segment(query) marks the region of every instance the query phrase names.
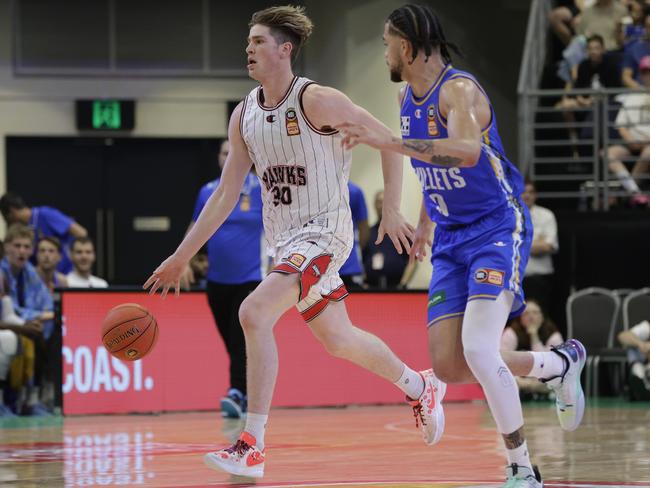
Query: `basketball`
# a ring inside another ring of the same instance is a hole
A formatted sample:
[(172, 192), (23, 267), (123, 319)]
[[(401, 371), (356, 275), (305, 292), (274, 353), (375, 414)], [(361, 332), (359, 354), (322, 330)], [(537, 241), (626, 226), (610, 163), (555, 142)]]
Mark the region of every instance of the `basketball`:
[(118, 359), (129, 361), (134, 361), (142, 358), (148, 354), (156, 343), (158, 336), (158, 326), (155, 318), (146, 308), (134, 303), (125, 303), (111, 309), (103, 320), (102, 329), (102, 341), (107, 350)]

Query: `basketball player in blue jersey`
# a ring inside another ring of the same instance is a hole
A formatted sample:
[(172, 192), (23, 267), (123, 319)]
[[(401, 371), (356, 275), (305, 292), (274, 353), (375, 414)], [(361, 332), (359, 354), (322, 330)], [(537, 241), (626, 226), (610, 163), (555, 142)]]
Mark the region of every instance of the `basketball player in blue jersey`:
[(524, 298), (521, 282), (531, 246), (532, 230), (527, 209), (520, 199), (524, 181), (515, 166), (505, 157), (493, 109), (486, 94), (473, 76), (452, 66), (449, 49), (459, 50), (445, 39), (438, 17), (428, 6), (407, 5), (392, 11), (384, 28), (385, 56), (393, 82), (407, 81), (407, 85), (399, 94), (402, 139), (379, 127), (365, 127), (359, 124), (347, 123), (337, 126), (345, 135), (344, 144), (347, 148), (363, 143), (381, 150), (391, 150), (408, 156), (422, 186), (423, 201), (411, 257), (420, 260), (424, 258), (436, 223), (432, 252), (433, 273), (428, 304), (428, 335), (434, 373), (443, 382), (479, 382), (485, 392), (490, 409), (505, 443), (508, 460), (506, 488), (533, 488), (542, 486), (541, 478), (531, 465), (523, 433), (523, 416), (514, 375), (538, 377), (556, 391), (558, 416), (563, 429), (574, 430), (579, 425), (584, 411), (584, 397), (580, 384), (580, 375), (586, 355), (583, 345), (574, 339), (547, 353), (515, 352), (501, 355), (499, 348), (500, 338), (507, 319), (524, 311)]

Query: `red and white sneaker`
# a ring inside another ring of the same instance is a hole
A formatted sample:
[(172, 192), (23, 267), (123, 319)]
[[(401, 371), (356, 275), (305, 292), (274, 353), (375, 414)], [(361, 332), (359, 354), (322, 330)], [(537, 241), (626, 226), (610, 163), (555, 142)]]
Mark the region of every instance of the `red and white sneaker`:
[(256, 446), (256, 438), (244, 430), (234, 445), (228, 448), (206, 454), (204, 457), (205, 464), (210, 468), (222, 470), (231, 474), (242, 476), (257, 478), (263, 477), (264, 471), (265, 451), (260, 451)]
[(436, 444), (440, 439), (444, 431), (445, 421), (444, 412), (442, 406), (442, 401), (446, 392), (447, 385), (436, 377), (432, 369), (419, 372), (424, 381), (425, 387), (423, 392), (419, 399), (415, 400), (407, 396), (406, 400), (412, 406), (416, 424), (421, 430), (424, 442), (428, 445)]

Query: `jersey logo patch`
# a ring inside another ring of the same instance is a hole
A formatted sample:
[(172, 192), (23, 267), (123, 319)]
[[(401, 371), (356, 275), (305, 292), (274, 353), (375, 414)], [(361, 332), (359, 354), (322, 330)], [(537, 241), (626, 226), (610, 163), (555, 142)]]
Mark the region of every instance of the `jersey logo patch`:
[(491, 269), (485, 268), (481, 268), (475, 271), (474, 280), (478, 283), (486, 283), (498, 286), (502, 286), (504, 282), (504, 277), (505, 273), (502, 271)]
[(416, 109), (414, 113), (414, 114), (417, 119), (421, 119), (421, 109)]
[(401, 135), (404, 136), (409, 136), (410, 134), (410, 116), (401, 116), (400, 119), (400, 123)]
[(288, 108), (285, 113), (285, 120), (287, 135), (290, 136), (300, 135), (300, 131), (298, 123), (297, 118), (296, 112), (294, 108)]
[(298, 267), (302, 266), (306, 259), (306, 257), (300, 254), (296, 253), (292, 254), (286, 260), (295, 266)]
[(437, 136), (439, 133), (438, 126), (436, 120), (436, 114), (435, 105), (431, 105), (427, 107), (428, 136)]
[(274, 115), (269, 115), (266, 117), (266, 121), (270, 123), (272, 123), (276, 120), (276, 116)]

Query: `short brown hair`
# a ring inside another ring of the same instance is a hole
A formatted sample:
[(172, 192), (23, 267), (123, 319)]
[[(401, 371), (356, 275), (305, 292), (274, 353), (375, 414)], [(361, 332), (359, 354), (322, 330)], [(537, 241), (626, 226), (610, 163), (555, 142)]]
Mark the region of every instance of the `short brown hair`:
[(16, 223), (11, 225), (10, 225), (6, 233), (4, 241), (6, 243), (12, 242), (17, 239), (25, 238), (33, 242), (35, 237), (34, 232), (30, 227), (23, 224)]
[(41, 242), (47, 242), (51, 244), (56, 248), (59, 253), (62, 253), (62, 248), (60, 240), (58, 238), (51, 236), (45, 236), (47, 237), (42, 237), (39, 241), (38, 245), (39, 247)]
[(75, 245), (78, 244), (86, 244), (90, 243), (93, 247), (94, 250), (94, 243), (91, 238), (90, 238), (86, 236), (84, 237), (78, 237), (74, 239), (70, 247), (70, 251), (74, 251)]
[(292, 44), (291, 58), (292, 62), (296, 60), (300, 50), (311, 34), (313, 29), (313, 23), (305, 13), (305, 8), (302, 6), (285, 5), (287, 6), (274, 6), (254, 13), (249, 24), (249, 28), (257, 24), (266, 26), (270, 28), (271, 34), (279, 44), (289, 42)]

